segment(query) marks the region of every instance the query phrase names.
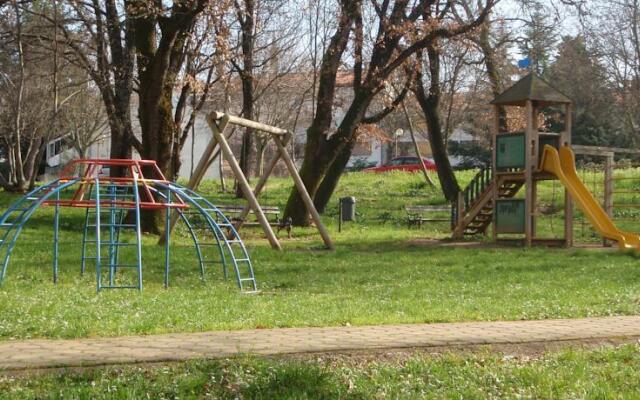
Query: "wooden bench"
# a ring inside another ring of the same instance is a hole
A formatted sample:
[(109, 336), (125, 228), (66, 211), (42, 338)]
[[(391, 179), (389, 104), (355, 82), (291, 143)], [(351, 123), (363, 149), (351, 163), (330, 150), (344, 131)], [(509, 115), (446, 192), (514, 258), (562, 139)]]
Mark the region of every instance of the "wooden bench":
[[(270, 225), (278, 228), (277, 232), (279, 233), (281, 229), (285, 229), (289, 238), (291, 238), (292, 221), (290, 217), (283, 221), (280, 217), (281, 212), (278, 207), (272, 206), (262, 206), (262, 210)], [(240, 217), (244, 209), (244, 206), (227, 205), (220, 205), (216, 207), (221, 211), (234, 223), (241, 222), (246, 226), (260, 226), (259, 222), (256, 220), (247, 221), (246, 218), (243, 222)], [(256, 216), (251, 209), (250, 214)]]
[[(407, 221), (409, 226), (416, 226), (420, 228), (424, 222), (446, 222), (450, 221), (451, 208), (446, 206), (405, 206), (405, 211), (407, 214)], [(447, 212), (448, 216), (446, 217), (439, 216), (433, 214), (439, 214)]]

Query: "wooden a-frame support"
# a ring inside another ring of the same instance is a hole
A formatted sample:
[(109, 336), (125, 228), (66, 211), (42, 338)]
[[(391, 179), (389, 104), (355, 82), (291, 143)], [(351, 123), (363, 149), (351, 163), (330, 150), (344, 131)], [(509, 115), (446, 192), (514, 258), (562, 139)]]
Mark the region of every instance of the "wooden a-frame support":
[[(321, 220), (318, 212), (297, 170), (294, 162), (286, 149), (287, 144), (291, 137), (291, 133), (283, 129), (219, 112), (212, 112), (207, 117), (207, 122), (213, 134), (212, 138), (206, 148), (187, 185), (190, 189), (195, 190), (203, 178), (206, 171), (212, 163), (216, 155), (216, 149), (220, 148), (221, 153), (228, 162), (248, 203), (243, 210), (236, 225), (236, 229), (240, 229), (244, 220), (252, 210), (263, 229), (272, 248), (279, 250), (282, 249), (278, 239), (274, 233), (257, 199), (279, 160), (283, 160), (303, 201), (305, 206), (321, 236), (326, 248), (330, 249), (334, 248), (327, 229)], [(225, 137), (225, 131), (229, 124), (252, 128), (269, 134), (278, 148), (278, 152), (266, 167), (255, 188), (252, 190), (246, 177), (240, 167)], [(178, 217), (176, 213), (172, 213), (170, 229), (173, 229)]]

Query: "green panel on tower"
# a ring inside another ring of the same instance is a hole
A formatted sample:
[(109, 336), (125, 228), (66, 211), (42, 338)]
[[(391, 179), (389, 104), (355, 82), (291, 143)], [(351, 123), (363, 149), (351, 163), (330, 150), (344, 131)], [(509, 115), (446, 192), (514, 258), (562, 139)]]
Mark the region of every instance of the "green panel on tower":
[(525, 229), (525, 201), (522, 199), (506, 199), (504, 200), (497, 200), (496, 209), (495, 221), (497, 233), (524, 233)]
[(517, 133), (501, 134), (496, 137), (496, 169), (521, 168), (525, 168), (525, 136), (523, 132), (519, 132)]

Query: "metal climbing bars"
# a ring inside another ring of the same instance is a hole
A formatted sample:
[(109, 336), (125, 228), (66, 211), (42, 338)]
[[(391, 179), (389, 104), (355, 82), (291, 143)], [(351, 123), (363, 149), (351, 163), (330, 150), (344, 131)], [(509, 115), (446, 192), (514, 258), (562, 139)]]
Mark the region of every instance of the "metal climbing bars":
[(258, 291), (252, 264), (247, 249), (234, 226), (224, 214), (207, 199), (191, 190), (167, 180), (153, 161), (141, 160), (86, 159), (74, 161), (63, 170), (60, 179), (38, 187), (14, 203), (0, 218), (0, 283), (4, 280), (10, 257), (21, 231), (35, 210), (42, 205), (54, 207), (53, 280), (58, 282), (60, 207), (85, 208), (81, 248), (81, 271), (83, 275), (92, 264), (95, 268), (97, 290), (128, 288), (143, 290), (143, 262), (142, 219), (146, 210), (164, 210), (166, 237), (164, 241), (164, 286), (169, 287), (170, 263), (170, 250), (169, 223), (171, 210), (175, 210), (179, 218), (185, 225), (195, 248), (200, 276), (204, 280), (206, 268), (213, 264), (221, 264), (225, 279), (231, 267), (235, 273), (237, 285), (242, 292), (253, 293)]

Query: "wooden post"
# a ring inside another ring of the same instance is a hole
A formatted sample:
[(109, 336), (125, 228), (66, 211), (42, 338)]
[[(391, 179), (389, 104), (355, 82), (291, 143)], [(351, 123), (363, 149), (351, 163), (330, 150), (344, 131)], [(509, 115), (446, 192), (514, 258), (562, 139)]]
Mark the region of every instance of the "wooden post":
[(527, 100), (525, 105), (526, 113), (525, 147), (525, 220), (525, 246), (530, 247), (532, 243), (532, 217), (533, 201), (532, 166), (532, 158), (534, 151), (532, 146), (533, 142), (533, 106), (531, 100)]
[(532, 205), (531, 226), (531, 230), (532, 242), (537, 236), (537, 221), (538, 211), (537, 207), (538, 197), (538, 183), (536, 179), (532, 179), (532, 186), (531, 191)]
[[(453, 227), (454, 231), (454, 239), (461, 239), (463, 235), (461, 231), (458, 230), (458, 227), (462, 222), (465, 216), (464, 213), (464, 198), (463, 191), (459, 191), (457, 194), (457, 210), (456, 208), (457, 218), (456, 225)], [(460, 232), (460, 235), (455, 233)]]
[[(605, 157), (605, 170), (604, 201), (604, 205), (605, 211), (610, 218), (614, 217), (613, 216), (613, 189), (614, 157), (614, 153), (607, 153)], [(605, 238), (603, 238), (603, 246), (611, 246), (611, 242)]]
[[(259, 223), (262, 227), (272, 247), (278, 250), (282, 250), (281, 246), (261, 208), (252, 190), (233, 153), (221, 131), (213, 120), (212, 131), (221, 148), (225, 158), (228, 162), (246, 199), (254, 212)], [(229, 120), (229, 116), (225, 114), (220, 119), (220, 125), (225, 127)]]
[[(194, 171), (194, 172), (187, 185), (189, 189), (195, 190), (201, 181), (207, 169), (211, 164), (212, 160), (212, 156), (218, 144), (218, 141), (215, 135), (214, 135), (207, 145)], [(210, 117), (212, 116), (207, 116), (206, 119), (207, 123), (212, 131), (217, 130), (224, 132), (229, 121), (222, 120), (219, 127), (216, 123), (217, 122)]]
[[(573, 202), (569, 191), (565, 188), (565, 206), (564, 204), (565, 212), (565, 247), (572, 247), (574, 239), (573, 226)], [(567, 104), (565, 107), (565, 128), (561, 137), (561, 145), (570, 146), (571, 144), (572, 118), (572, 111), (571, 104)]]
[(531, 161), (529, 174), (531, 175), (531, 198), (530, 209), (531, 227), (530, 227), (531, 243), (537, 237), (537, 219), (538, 187), (535, 175), (539, 168), (539, 154), (540, 150), (539, 145), (539, 128), (540, 130), (539, 121), (539, 107), (535, 105), (532, 109), (532, 114), (531, 118), (532, 122), (532, 127), (530, 143), (531, 149)]
[(497, 167), (497, 137), (500, 132), (500, 123), (499, 106), (494, 104), (493, 108), (494, 118), (494, 122), (492, 140), (492, 162), (491, 164), (493, 181), (492, 186), (493, 219), (492, 228), (492, 240), (497, 242), (498, 234), (496, 224), (498, 194), (499, 186), (498, 188), (499, 183)]
[(321, 220), (318, 212), (314, 205), (312, 200), (301, 178), (293, 161), (289, 155), (284, 144), (283, 143), (281, 137), (275, 134), (271, 134), (289, 171), (297, 189), (304, 203), (307, 210), (310, 214), (327, 248), (333, 250), (334, 247), (327, 230)]

